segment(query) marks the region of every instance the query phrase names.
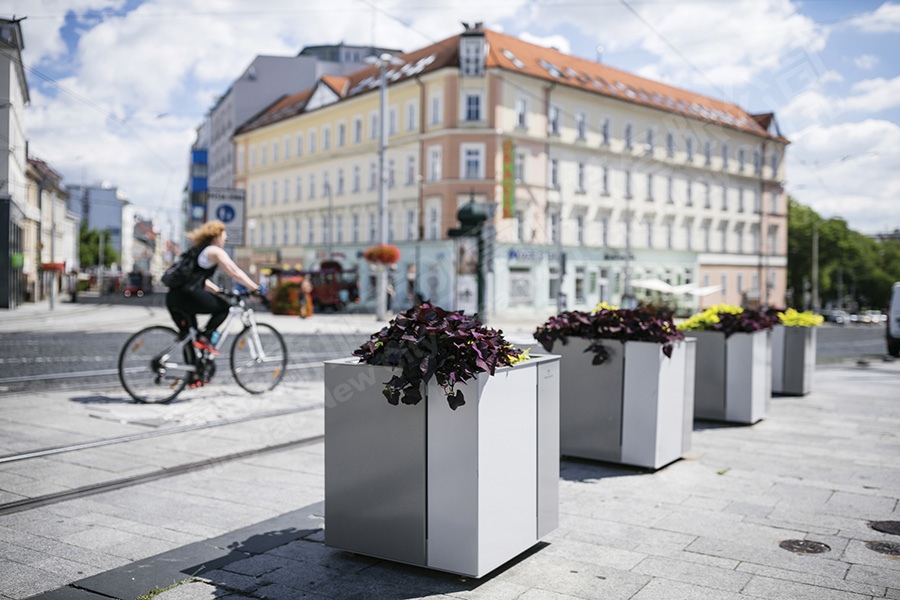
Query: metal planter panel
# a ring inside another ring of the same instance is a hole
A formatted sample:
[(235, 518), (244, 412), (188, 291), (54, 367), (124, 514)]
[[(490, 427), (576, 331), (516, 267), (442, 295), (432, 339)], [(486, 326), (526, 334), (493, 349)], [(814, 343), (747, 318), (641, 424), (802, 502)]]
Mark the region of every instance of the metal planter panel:
[(651, 342), (625, 342), (624, 384), (621, 463), (657, 469), (682, 457), (685, 404), (685, 383), (686, 371), (684, 342), (675, 342), (671, 358), (664, 356), (661, 345)]
[(560, 419), (559, 412), (560, 388), (560, 361), (557, 359), (537, 365), (538, 391), (538, 415), (537, 419), (538, 441), (537, 509), (538, 513), (537, 538), (540, 539), (558, 528), (559, 518)]
[(327, 545), (354, 552), (411, 564), (425, 565), (426, 485), (425, 439), (426, 405), (423, 401), (415, 406), (390, 406), (382, 395), (383, 384), (391, 378), (391, 368), (359, 365), (356, 359), (325, 362), (325, 519), (327, 524), (325, 539)]
[(580, 338), (570, 338), (567, 345), (554, 344), (553, 353), (560, 355), (560, 451), (562, 455), (614, 462), (621, 462), (623, 372), (625, 356), (622, 344), (617, 341), (606, 342), (610, 357), (603, 365), (592, 365), (593, 354), (584, 352), (590, 342)]
[(782, 332), (773, 331), (772, 342), (772, 391), (776, 393), (794, 395), (805, 395), (811, 391), (813, 374), (815, 369), (817, 328), (813, 327), (789, 327), (779, 326)]
[(695, 418), (717, 420), (725, 420), (725, 379), (726, 339), (724, 333), (711, 331), (695, 331), (688, 334), (696, 339), (694, 414)]
[(696, 354), (697, 346), (695, 338), (691, 337), (684, 340), (685, 348), (685, 374), (683, 428), (682, 443), (682, 455), (686, 454), (692, 447), (692, 436), (694, 416), (695, 383), (696, 369)]
[(725, 420), (729, 422), (751, 424), (755, 423), (765, 416), (768, 402), (771, 392), (771, 372), (770, 329), (751, 333), (736, 333), (729, 336), (726, 345), (726, 402)]

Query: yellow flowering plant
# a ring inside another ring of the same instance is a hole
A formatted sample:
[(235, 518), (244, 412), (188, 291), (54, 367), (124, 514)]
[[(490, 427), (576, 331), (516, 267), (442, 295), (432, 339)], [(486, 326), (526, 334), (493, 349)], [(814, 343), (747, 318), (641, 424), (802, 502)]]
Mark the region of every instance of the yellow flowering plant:
[(800, 312), (792, 308), (776, 313), (782, 325), (793, 327), (816, 327), (822, 324), (824, 317), (816, 314), (811, 311)]
[(778, 323), (778, 317), (763, 310), (747, 309), (732, 305), (724, 304), (712, 306), (680, 323), (677, 327), (680, 331), (722, 331), (728, 336), (737, 332), (749, 333), (770, 328)]

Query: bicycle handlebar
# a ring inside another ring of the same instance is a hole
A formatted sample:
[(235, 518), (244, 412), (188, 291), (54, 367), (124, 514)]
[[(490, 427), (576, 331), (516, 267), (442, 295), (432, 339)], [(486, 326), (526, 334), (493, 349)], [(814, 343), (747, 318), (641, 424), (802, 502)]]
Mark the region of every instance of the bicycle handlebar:
[(220, 293), (225, 296), (237, 300), (245, 299), (254, 296), (258, 297), (265, 307), (269, 308), (270, 303), (267, 297), (258, 290), (249, 291), (249, 290), (240, 291), (232, 289), (233, 290), (222, 290)]

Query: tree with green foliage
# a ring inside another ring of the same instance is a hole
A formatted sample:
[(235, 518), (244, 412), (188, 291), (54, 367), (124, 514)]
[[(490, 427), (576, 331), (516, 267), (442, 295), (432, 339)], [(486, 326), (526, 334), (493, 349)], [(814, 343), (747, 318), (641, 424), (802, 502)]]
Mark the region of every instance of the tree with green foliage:
[(812, 209), (788, 197), (788, 288), (791, 299), (788, 304), (800, 308), (809, 308), (813, 302), (805, 294), (811, 290), (814, 230), (818, 229), (819, 243), (819, 295), (823, 307), (828, 304), (845, 307), (856, 305), (858, 309), (882, 309), (888, 304), (892, 282), (900, 281), (900, 242), (893, 240), (879, 241), (850, 229), (842, 218), (824, 219)]
[[(79, 260), (82, 266), (86, 267), (99, 265), (100, 231), (87, 228), (86, 223), (82, 222), (79, 237)], [(111, 236), (108, 230), (104, 232), (104, 254), (103, 258), (104, 266), (108, 267), (113, 263), (119, 263), (119, 252), (110, 245)]]

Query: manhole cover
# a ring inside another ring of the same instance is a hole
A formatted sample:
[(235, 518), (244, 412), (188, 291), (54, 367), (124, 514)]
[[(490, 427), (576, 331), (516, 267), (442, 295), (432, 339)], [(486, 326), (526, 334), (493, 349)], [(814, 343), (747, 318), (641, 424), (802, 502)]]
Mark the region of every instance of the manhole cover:
[(806, 540), (784, 540), (778, 544), (781, 548), (799, 554), (819, 554), (827, 552), (832, 549), (824, 543)]
[(879, 521), (871, 523), (871, 527), (876, 530), (885, 533), (896, 535), (900, 535), (900, 521)]
[(900, 556), (900, 543), (879, 541), (870, 541), (865, 544), (867, 548), (878, 553), (890, 556)]

